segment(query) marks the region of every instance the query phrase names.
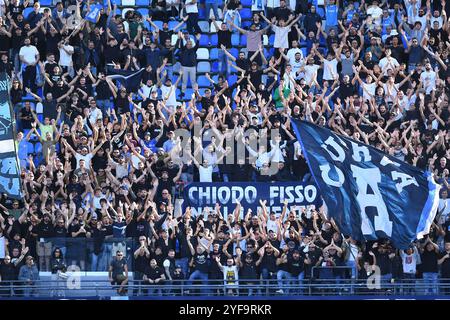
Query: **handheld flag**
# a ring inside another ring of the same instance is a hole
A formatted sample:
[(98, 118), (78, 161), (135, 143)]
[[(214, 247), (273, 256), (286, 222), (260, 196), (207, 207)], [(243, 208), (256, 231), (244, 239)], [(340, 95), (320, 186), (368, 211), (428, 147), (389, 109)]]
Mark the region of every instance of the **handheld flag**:
[(98, 3), (90, 5), (89, 10), (84, 19), (93, 23), (97, 23), (100, 15), (100, 11), (103, 9), (103, 5)]
[(131, 71), (125, 70), (108, 68), (110, 69), (107, 69), (108, 73), (107, 79), (115, 80), (120, 83), (120, 85), (125, 87), (129, 91), (135, 92), (139, 90), (143, 72), (145, 69), (143, 68), (137, 71)]
[(21, 193), (20, 174), (14, 137), (14, 120), (12, 116), (12, 110), (9, 98), (9, 92), (10, 82), (6, 73), (2, 72), (0, 75), (0, 192), (5, 193), (12, 198), (22, 198)]
[(349, 235), (358, 240), (375, 240), (382, 237), (389, 237), (398, 249), (407, 248), (410, 243), (416, 239), (420, 239), (429, 232), (430, 227), (436, 214), (439, 198), (439, 186), (434, 182), (431, 174), (382, 152), (373, 147), (336, 134), (331, 131), (308, 122), (292, 119), (297, 138), (300, 142), (309, 167), (328, 209), (329, 216), (334, 218), (342, 233)]

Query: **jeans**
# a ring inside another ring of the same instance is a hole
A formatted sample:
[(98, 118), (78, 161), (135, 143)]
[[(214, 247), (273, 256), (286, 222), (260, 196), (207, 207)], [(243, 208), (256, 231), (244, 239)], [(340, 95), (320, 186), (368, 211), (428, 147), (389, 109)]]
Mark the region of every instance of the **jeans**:
[(356, 269), (356, 263), (353, 259), (352, 261), (348, 261), (346, 262), (346, 266), (351, 267), (351, 279), (355, 279), (356, 277), (357, 272)]
[[(188, 287), (192, 286), (193, 281), (196, 280), (201, 280), (202, 284), (202, 286), (206, 286), (208, 284), (207, 279), (208, 281), (208, 274), (200, 271), (199, 270), (195, 270), (190, 276), (189, 279), (186, 284)], [(201, 294), (203, 295), (207, 295), (209, 290), (205, 288), (202, 288), (201, 290)]]
[[(277, 279), (277, 274), (278, 273), (269, 271), (267, 268), (263, 268), (261, 271), (261, 275), (263, 280), (272, 280)], [(262, 281), (262, 285), (266, 285), (266, 294), (270, 293), (269, 292), (269, 286), (274, 283), (271, 281)]]
[(187, 87), (188, 79), (189, 78), (190, 78), (192, 86), (196, 85), (197, 84), (196, 77), (196, 67), (188, 67), (182, 66), (181, 68), (183, 72), (182, 79), (182, 92), (185, 92)]
[(185, 276), (186, 277), (187, 277), (189, 270), (189, 258), (185, 257), (185, 258), (176, 259), (176, 264), (181, 266), (182, 271)]
[(286, 295), (287, 293), (288, 295), (289, 289), (288, 289), (290, 282), (289, 280), (293, 279), (292, 275), (288, 272), (283, 270), (279, 270), (277, 273), (277, 281), (279, 289), (282, 289)]
[(98, 255), (94, 253), (91, 254), (91, 271), (95, 272), (98, 271), (107, 271), (102, 269), (99, 262), (103, 257), (103, 252), (102, 252), (98, 254)]
[(415, 274), (409, 273), (403, 273), (403, 283), (402, 290), (403, 288), (403, 293), (409, 293), (414, 294), (415, 292), (415, 282), (416, 284), (415, 278)]
[(228, 57), (221, 48), (219, 51), (218, 49), (218, 65), (219, 73), (220, 73), (226, 77), (227, 76), (230, 74), (230, 66), (228, 63)]
[(218, 11), (219, 4), (216, 2), (212, 2), (214, 3), (205, 3), (205, 20), (208, 20), (210, 16), (210, 13), (211, 9), (213, 10), (213, 14), (216, 19), (220, 19)]
[(143, 287), (145, 286), (142, 285), (143, 275), (144, 275), (142, 272), (138, 271), (134, 271), (133, 276), (133, 287), (134, 285), (133, 294), (134, 296), (138, 296), (141, 295), (142, 292), (144, 288)]
[(427, 287), (426, 291), (425, 289), (425, 294), (438, 294), (437, 282), (438, 278), (438, 273), (430, 272), (424, 272), (423, 275), (423, 279)]

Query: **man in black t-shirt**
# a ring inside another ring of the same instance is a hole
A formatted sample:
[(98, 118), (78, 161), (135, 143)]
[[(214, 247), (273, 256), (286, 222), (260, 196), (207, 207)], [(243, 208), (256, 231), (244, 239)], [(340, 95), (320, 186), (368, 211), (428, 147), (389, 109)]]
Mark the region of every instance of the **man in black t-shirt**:
[(439, 254), (439, 258), (437, 262), (441, 269), (441, 278), (444, 280), (441, 280), (446, 288), (444, 288), (442, 293), (446, 294), (450, 294), (450, 242), (445, 242), (445, 244), (444, 251)]
[(223, 45), (226, 49), (230, 49), (232, 46), (231, 40), (232, 32), (228, 28), (226, 23), (222, 23), (220, 27), (216, 22), (214, 16), (210, 19), (212, 20), (217, 31), (218, 39), (218, 54), (219, 68), (218, 66), (219, 71), (222, 75), (226, 76), (230, 74), (230, 67), (228, 63), (228, 59), (226, 54), (225, 54), (224, 50), (220, 49)]
[(119, 295), (125, 295), (127, 291), (126, 286), (128, 282), (128, 267), (126, 261), (123, 257), (123, 252), (119, 250), (116, 253), (116, 257), (111, 261), (109, 269), (109, 280), (112, 285), (119, 285), (117, 291)]
[[(199, 242), (195, 251), (190, 239), (190, 235), (187, 236), (187, 241), (192, 257), (191, 264), (193, 271), (190, 276), (186, 286), (191, 286), (194, 280), (201, 280), (203, 285), (207, 284), (209, 268), (209, 253), (208, 253), (211, 242), (208, 247)], [(205, 296), (208, 292), (208, 289), (201, 288), (201, 294)], [(189, 289), (188, 291), (185, 293), (189, 293)]]
[(163, 268), (162, 268), (157, 265), (157, 261), (155, 259), (151, 259), (150, 264), (146, 269), (144, 273), (143, 280), (143, 282), (147, 287), (148, 288), (143, 290), (150, 295), (154, 295), (156, 291), (156, 295), (161, 295), (163, 290), (159, 289), (154, 289), (149, 287), (152, 286), (156, 286), (164, 284), (164, 280), (166, 279)]
[(426, 294), (437, 294), (438, 292), (437, 284), (438, 274), (438, 267), (439, 247), (434, 243), (432, 241), (428, 236), (424, 243), (420, 248), (421, 254), (421, 260), (422, 262), (421, 267), (423, 274), (423, 278), (427, 285)]

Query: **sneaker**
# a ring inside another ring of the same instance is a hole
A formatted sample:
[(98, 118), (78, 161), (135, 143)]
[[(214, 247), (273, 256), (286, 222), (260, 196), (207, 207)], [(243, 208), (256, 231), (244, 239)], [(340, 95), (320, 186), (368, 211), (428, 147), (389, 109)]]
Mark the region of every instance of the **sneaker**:
[(280, 289), (276, 291), (276, 293), (283, 294), (284, 294), (284, 293), (283, 289)]

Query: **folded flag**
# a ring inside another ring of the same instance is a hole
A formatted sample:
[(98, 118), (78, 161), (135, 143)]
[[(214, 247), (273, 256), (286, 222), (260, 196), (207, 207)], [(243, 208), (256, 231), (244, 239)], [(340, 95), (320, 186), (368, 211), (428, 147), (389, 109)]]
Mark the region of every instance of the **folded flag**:
[(374, 240), (385, 237), (390, 238), (396, 247), (400, 249), (407, 248), (412, 241), (423, 238), (428, 232), (436, 214), (439, 198), (439, 185), (435, 183), (430, 172), (421, 170), (392, 156), (388, 155), (373, 147), (336, 134), (330, 130), (315, 125), (309, 122), (292, 119), (294, 130), (299, 141), (311, 172), (321, 193), (327, 207), (329, 218), (333, 217), (343, 234), (349, 235), (358, 240)]

